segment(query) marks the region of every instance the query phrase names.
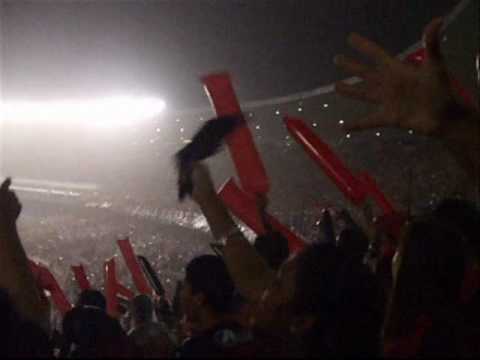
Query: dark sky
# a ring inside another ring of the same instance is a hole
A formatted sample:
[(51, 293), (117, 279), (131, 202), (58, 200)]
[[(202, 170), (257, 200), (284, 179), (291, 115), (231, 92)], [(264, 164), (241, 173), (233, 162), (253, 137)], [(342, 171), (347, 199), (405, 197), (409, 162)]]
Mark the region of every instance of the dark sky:
[(70, 98), (121, 93), (155, 95), (165, 99), (169, 107), (182, 109), (206, 105), (207, 101), (198, 82), (198, 76), (212, 71), (227, 70), (233, 74), (240, 100), (252, 100), (284, 95), (324, 85), (342, 77), (331, 64), (335, 53), (348, 52), (344, 40), (349, 32), (357, 31), (385, 44), (390, 51), (396, 53), (418, 40), (422, 27), (434, 16), (446, 14), (460, 1), (456, 0), (248, 0), (242, 1), (222, 0), (102, 1), (33, 1), (11, 0), (2, 2), (3, 90), (7, 98)]

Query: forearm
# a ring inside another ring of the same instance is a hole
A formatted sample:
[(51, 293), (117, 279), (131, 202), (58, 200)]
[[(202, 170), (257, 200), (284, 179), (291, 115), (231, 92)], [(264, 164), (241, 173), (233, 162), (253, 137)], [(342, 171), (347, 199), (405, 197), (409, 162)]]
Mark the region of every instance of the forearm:
[(206, 218), (213, 236), (217, 241), (221, 241), (224, 237), (236, 227), (236, 223), (234, 222), (225, 206), (215, 192), (213, 188), (212, 191), (194, 199), (201, 209), (203, 214)]
[(0, 273), (0, 286), (8, 291), (12, 301), (22, 317), (43, 326), (43, 322), (45, 318), (45, 313), (47, 310), (41, 300), (38, 288), (37, 288), (34, 277), (29, 266), (27, 257), (15, 226), (7, 227), (0, 227), (0, 263), (3, 265)]
[(197, 200), (208, 222), (214, 237), (218, 240), (224, 239), (228, 235), (223, 253), (226, 264), (238, 290), (250, 301), (258, 301), (261, 297), (264, 291), (272, 282), (275, 275), (249, 242), (239, 231), (235, 232), (237, 227), (231, 216), (226, 208), (213, 190), (208, 196)]

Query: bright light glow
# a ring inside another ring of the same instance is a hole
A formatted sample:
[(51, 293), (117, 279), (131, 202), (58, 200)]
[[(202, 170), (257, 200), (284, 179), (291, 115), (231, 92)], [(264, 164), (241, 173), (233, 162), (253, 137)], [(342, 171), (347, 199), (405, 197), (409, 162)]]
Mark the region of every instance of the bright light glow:
[(325, 108), (328, 108), (329, 105), (326, 103), (322, 106)]
[(317, 123), (313, 123), (313, 127), (317, 127)]
[(258, 130), (260, 130), (261, 126), (260, 128), (260, 125), (257, 125), (256, 128)]
[(339, 124), (342, 125), (344, 124), (344, 120), (339, 120)]
[(408, 132), (411, 136), (414, 132), (411, 128)]
[(106, 98), (88, 100), (40, 101), (11, 101), (0, 104), (0, 108), (3, 118), (8, 121), (82, 121), (86, 122), (90, 121), (101, 126), (106, 123), (111, 123), (113, 127), (116, 123), (143, 119), (157, 115), (164, 111), (166, 105), (163, 100), (156, 98), (140, 98), (125, 96), (118, 96)]
[(351, 134), (346, 134), (346, 138), (349, 139), (351, 138)]
[(378, 137), (382, 135), (381, 134), (380, 132), (376, 132), (376, 136)]
[(276, 110), (275, 114), (278, 115), (280, 115), (280, 111), (278, 110)]
[(300, 106), (298, 109), (298, 112), (302, 112), (303, 110)]

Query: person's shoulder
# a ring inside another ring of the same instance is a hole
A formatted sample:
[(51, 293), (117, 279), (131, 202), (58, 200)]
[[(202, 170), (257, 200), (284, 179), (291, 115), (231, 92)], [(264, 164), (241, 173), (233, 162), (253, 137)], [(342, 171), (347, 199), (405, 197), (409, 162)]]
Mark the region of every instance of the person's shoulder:
[(144, 324), (134, 329), (129, 332), (129, 336), (141, 341), (148, 341), (148, 339), (155, 338), (168, 337), (168, 331), (165, 327), (158, 323), (152, 322), (150, 323)]
[(178, 352), (179, 357), (236, 357), (253, 356), (258, 349), (257, 344), (254, 340), (253, 333), (237, 324), (224, 324), (203, 334), (189, 339), (182, 345)]
[(210, 334), (205, 334), (197, 336), (188, 339), (179, 347), (176, 353), (176, 357), (181, 358), (204, 357), (212, 356), (210, 355), (215, 352), (215, 346), (211, 340)]

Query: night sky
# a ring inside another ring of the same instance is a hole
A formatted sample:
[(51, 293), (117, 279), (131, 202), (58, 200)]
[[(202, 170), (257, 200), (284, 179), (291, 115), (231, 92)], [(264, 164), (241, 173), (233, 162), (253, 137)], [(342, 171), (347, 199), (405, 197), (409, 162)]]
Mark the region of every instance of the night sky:
[(432, 17), (449, 13), (459, 0), (259, 0), (237, 1), (226, 0), (104, 1), (31, 1), (11, 0), (2, 2), (2, 88), (7, 99), (43, 99), (81, 98), (114, 94), (154, 95), (165, 99), (170, 109), (183, 109), (208, 105), (198, 81), (199, 76), (212, 71), (227, 70), (232, 73), (240, 99), (244, 101), (290, 94), (328, 84), (343, 77), (332, 65), (332, 58), (337, 53), (349, 53), (345, 40), (349, 32), (356, 31), (384, 44), (392, 53), (397, 53), (418, 40), (422, 28)]

